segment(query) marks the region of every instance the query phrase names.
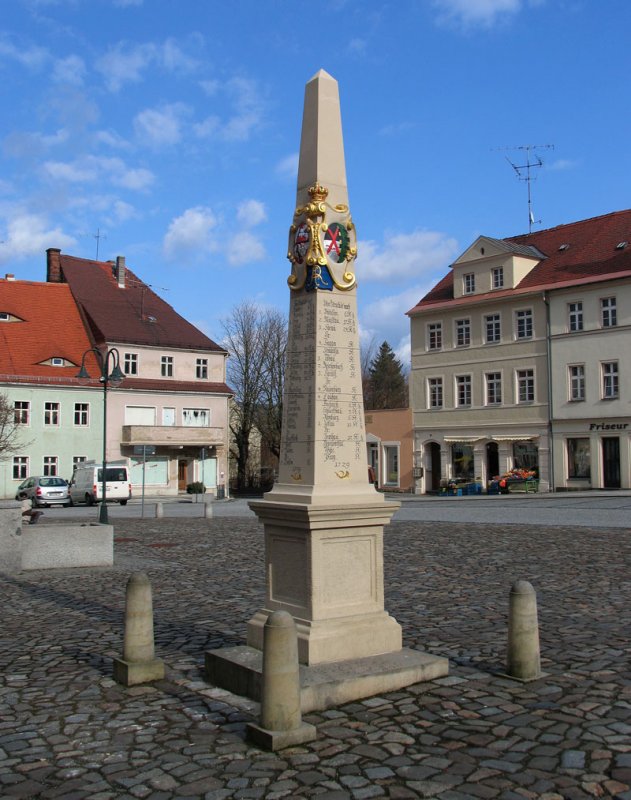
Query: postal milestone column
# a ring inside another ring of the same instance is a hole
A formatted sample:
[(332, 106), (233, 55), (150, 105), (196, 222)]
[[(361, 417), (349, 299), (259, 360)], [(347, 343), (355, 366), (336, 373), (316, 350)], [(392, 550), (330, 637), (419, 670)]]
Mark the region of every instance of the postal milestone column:
[(262, 649), (264, 624), (270, 611), (284, 609), (292, 613), (298, 629), (300, 662), (307, 664), (325, 663), (400, 651), (401, 627), (383, 608), (383, 529), (399, 504), (387, 503), (368, 480), (357, 314), (357, 287), (354, 269), (356, 235), (349, 209), (337, 81), (321, 69), (306, 85), (300, 153), (296, 207), (289, 233), (289, 326), (279, 480), (263, 500), (250, 503), (265, 527), (267, 589), (265, 607), (248, 623), (248, 645)]

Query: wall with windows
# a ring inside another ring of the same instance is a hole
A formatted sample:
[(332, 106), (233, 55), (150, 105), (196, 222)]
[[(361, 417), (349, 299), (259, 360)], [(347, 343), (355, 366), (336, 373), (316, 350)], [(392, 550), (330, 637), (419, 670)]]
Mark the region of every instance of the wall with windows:
[(102, 393), (99, 389), (75, 388), (60, 386), (38, 386), (30, 384), (14, 384), (1, 387), (1, 391), (7, 396), (14, 409), (15, 418), (19, 428), (21, 445), (13, 452), (0, 461), (0, 497), (13, 498), (17, 487), (24, 477), (44, 475), (57, 475), (67, 480), (71, 477), (74, 463), (80, 460), (101, 458), (102, 450), (103, 408)]
[(162, 379), (182, 381), (192, 381), (225, 382), (225, 354), (167, 348), (163, 349), (112, 343), (120, 352), (121, 369), (126, 375), (149, 379)]
[(631, 488), (630, 460), (631, 442), (631, 413), (628, 406), (631, 393), (631, 369), (628, 351), (631, 332), (631, 285), (626, 281), (616, 280), (578, 286), (551, 293), (550, 302), (551, 332), (551, 359), (554, 378), (552, 391), (554, 426), (555, 487), (560, 489)]

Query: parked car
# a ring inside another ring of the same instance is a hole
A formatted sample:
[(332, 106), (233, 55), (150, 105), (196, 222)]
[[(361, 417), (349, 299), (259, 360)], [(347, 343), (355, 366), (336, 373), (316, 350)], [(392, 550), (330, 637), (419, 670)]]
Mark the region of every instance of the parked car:
[[(76, 466), (69, 485), (70, 505), (84, 503), (91, 505), (102, 501), (103, 479), (102, 465), (92, 461), (85, 461)], [(108, 462), (105, 475), (106, 484), (105, 488), (107, 501), (117, 502), (124, 506), (132, 496), (129, 469), (126, 461)]]
[(28, 478), (21, 483), (16, 492), (16, 500), (30, 499), (33, 507), (47, 507), (53, 505), (61, 505), (65, 506), (70, 504), (70, 499), (68, 491), (68, 483), (63, 478), (50, 476), (34, 476)]

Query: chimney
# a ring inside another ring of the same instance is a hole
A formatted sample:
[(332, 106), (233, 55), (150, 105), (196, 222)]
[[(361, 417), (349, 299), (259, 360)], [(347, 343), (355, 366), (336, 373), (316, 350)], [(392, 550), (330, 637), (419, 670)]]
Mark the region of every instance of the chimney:
[(6, 273), (5, 276), (5, 280), (10, 282), (15, 281), (15, 275), (10, 273)]
[(59, 283), (63, 282), (60, 258), (61, 250), (57, 248), (47, 248), (47, 274), (46, 278), (47, 282), (55, 283)]
[(115, 276), (116, 276), (119, 288), (125, 288), (126, 269), (125, 266), (125, 256), (116, 256)]

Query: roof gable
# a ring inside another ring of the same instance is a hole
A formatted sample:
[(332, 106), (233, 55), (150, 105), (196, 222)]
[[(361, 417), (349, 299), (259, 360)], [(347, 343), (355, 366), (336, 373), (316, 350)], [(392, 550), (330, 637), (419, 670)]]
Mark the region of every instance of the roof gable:
[(510, 254), (517, 255), (536, 260), (540, 260), (544, 255), (531, 245), (524, 245), (515, 243), (508, 240), (495, 239), (487, 236), (479, 236), (472, 245), (471, 245), (454, 261), (453, 266), (488, 258)]
[(127, 267), (124, 287), (120, 288), (111, 262), (101, 262), (60, 254), (61, 273), (85, 315), (96, 341), (225, 352), (226, 351), (181, 316)]

